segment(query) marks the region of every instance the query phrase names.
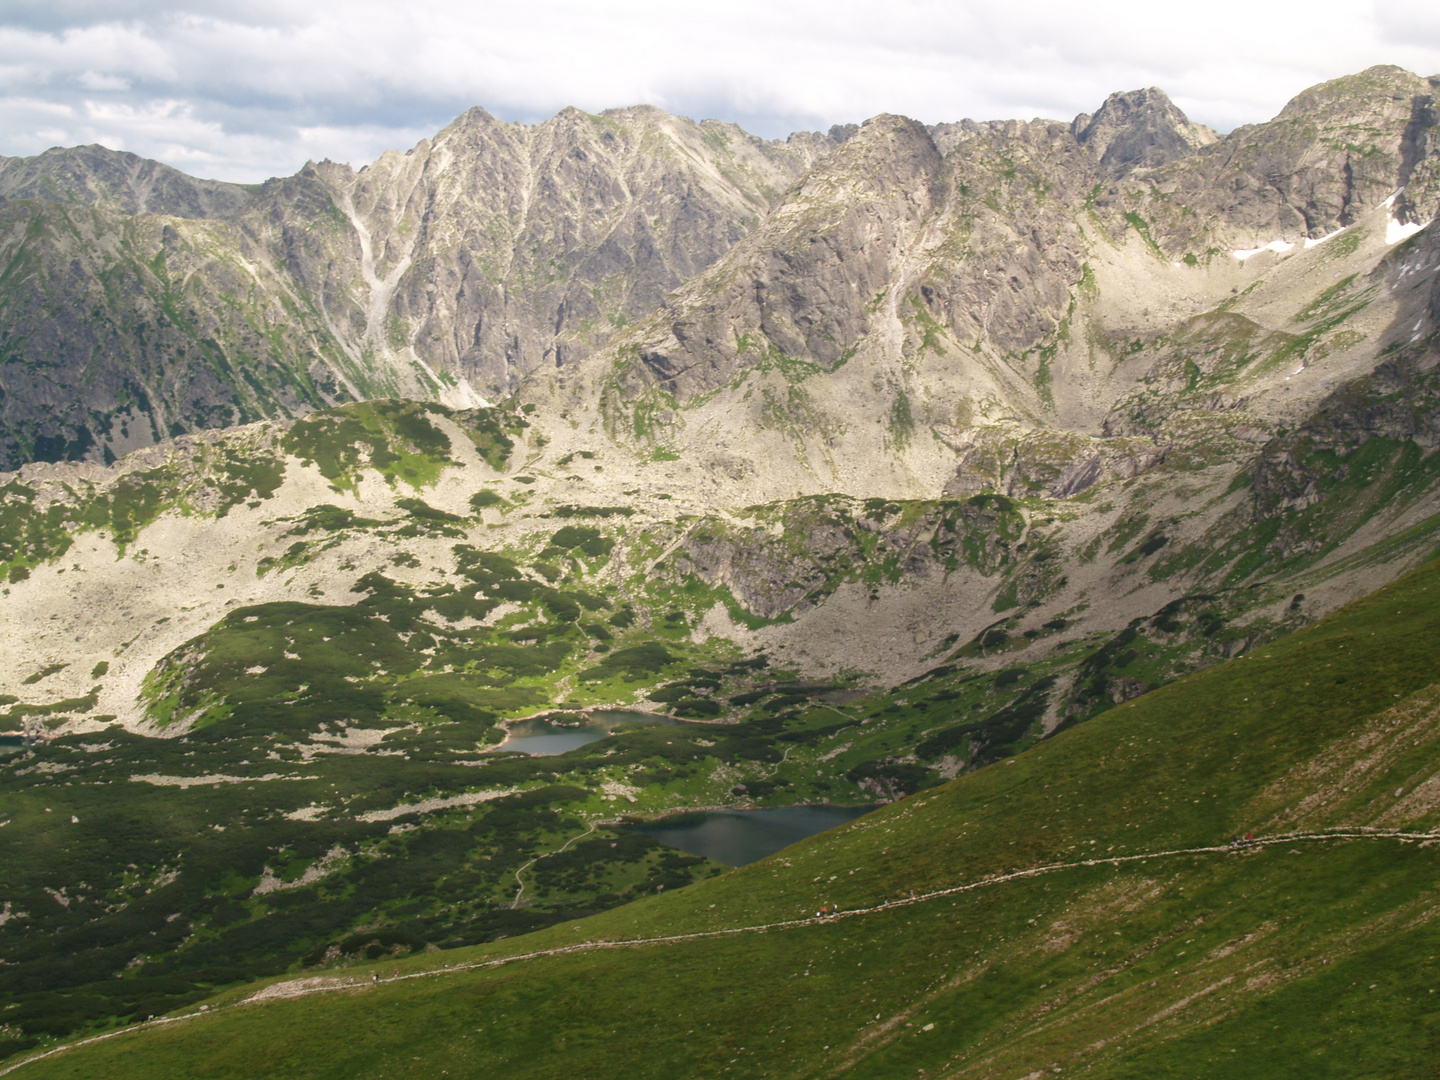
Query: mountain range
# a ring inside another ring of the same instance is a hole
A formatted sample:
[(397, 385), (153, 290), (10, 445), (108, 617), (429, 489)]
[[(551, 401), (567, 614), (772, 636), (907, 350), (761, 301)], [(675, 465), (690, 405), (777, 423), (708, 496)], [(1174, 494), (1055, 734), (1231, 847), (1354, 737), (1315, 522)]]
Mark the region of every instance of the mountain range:
[[(1188, 119), (1158, 88), (1119, 93), (1072, 121), (922, 123), (894, 115), (775, 142), (642, 106), (512, 125), (472, 108), (433, 138), (360, 169), (325, 161), (259, 185), (225, 185), (97, 146), (0, 161), (0, 600), (0, 711), (17, 744), (0, 769), (12, 811), (0, 831), (0, 1048), (12, 1053), (247, 987), (439, 948), (500, 957), (506, 935), (595, 941), (626, 926), (734, 928), (793, 915), (777, 896), (802, 885), (784, 854), (733, 874), (627, 832), (641, 819), (688, 809), (897, 804), (805, 849), (835, 876), (875, 882), (828, 898), (864, 907), (891, 889), (953, 889), (1072, 857), (1080, 844), (1135, 854), (1221, 846), (1238, 831), (1304, 832), (1429, 829), (1431, 806), (1335, 810), (1332, 780), (1430, 707), (1422, 628), (1440, 513), (1440, 175), (1434, 78), (1382, 66), (1303, 91), (1273, 120), (1221, 135)], [(1001, 1032), (1046, 1030), (1040, 972), (1084, 933), (1163, 924), (1187, 887), (1180, 877), (1095, 881), (1042, 942), (1003, 904), (967, 912), (990, 943), (1025, 939), (1028, 961), (995, 1021), (953, 1061), (917, 1051), (915, 1068), (952, 1076), (1051, 1068), (1050, 1050), (1002, 1050)], [(518, 721), (572, 725), (620, 708), (652, 722), (549, 759), (513, 752)], [(908, 1035), (888, 1022), (838, 1056), (807, 1049), (783, 1075), (884, 1072)], [(1143, 763), (1177, 783), (1190, 753), (1216, 813), (1160, 828)], [(656, 1048), (645, 1069), (769, 1074), (726, 1040)], [(1303, 675), (1361, 632), (1385, 637), (1309, 703), (1319, 728), (1284, 703)], [(1135, 1003), (1103, 1075), (1167, 1062)], [(1435, 887), (1428, 856), (1408, 848), (1380, 870), (1417, 898)], [(927, 865), (924, 850), (994, 805), (978, 847)], [(1234, 720), (1232, 738), (1263, 742), (1241, 783), (1210, 740)], [(1431, 782), (1430, 736), (1419, 733), (1396, 799)], [(930, 1002), (983, 977), (981, 967), (929, 972)], [(1254, 1023), (1268, 991), (1253, 973), (1228, 1013)], [(832, 953), (873, 964), (875, 940), (846, 928)], [(1294, 936), (1265, 963), (1305, 967), (1311, 939)], [(1073, 1065), (1083, 1057), (1083, 1009), (1058, 1038)], [(871, 1000), (830, 983), (855, 1031)], [(1244, 886), (1195, 868), (1195, 887), (1233, 898)], [(873, 850), (880, 828), (907, 835), (902, 861)], [(1268, 888), (1287, 889), (1287, 859), (1266, 846)], [(1385, 626), (1372, 595), (1395, 598), (1410, 630)], [(890, 932), (901, 954), (925, 938), (903, 915)], [(1182, 980), (1158, 1017), (1212, 991)], [(1307, 877), (1317, 919), (1340, 903)], [(1412, 979), (1384, 1000), (1412, 1016)]]

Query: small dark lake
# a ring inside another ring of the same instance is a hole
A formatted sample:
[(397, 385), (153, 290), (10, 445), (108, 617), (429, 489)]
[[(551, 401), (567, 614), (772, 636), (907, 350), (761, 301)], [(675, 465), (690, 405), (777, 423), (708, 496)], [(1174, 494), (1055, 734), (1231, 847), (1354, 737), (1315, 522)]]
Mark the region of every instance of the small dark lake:
[(628, 827), (688, 853), (703, 856), (734, 867), (747, 865), (802, 839), (850, 821), (871, 811), (876, 807), (846, 807), (825, 805), (743, 810), (702, 811), (684, 814)]
[(608, 735), (631, 727), (652, 724), (674, 724), (679, 722), (668, 717), (631, 710), (608, 710), (591, 713), (588, 718), (575, 723), (559, 722), (545, 717), (514, 722), (508, 726), (508, 737), (497, 749), (539, 756), (558, 755), (604, 738)]

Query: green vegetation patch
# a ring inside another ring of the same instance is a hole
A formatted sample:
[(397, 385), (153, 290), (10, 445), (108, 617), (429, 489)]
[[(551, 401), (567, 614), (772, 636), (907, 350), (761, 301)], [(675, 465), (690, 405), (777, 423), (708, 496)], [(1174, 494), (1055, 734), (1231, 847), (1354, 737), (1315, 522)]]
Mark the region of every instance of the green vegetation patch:
[(514, 448), (514, 438), (531, 425), (519, 415), (496, 409), (485, 409), (455, 416), (457, 420), (485, 461), (496, 471), (505, 471)]
[(604, 657), (598, 664), (580, 673), (581, 681), (597, 682), (609, 678), (618, 678), (628, 682), (638, 682), (645, 681), (661, 673), (666, 667), (681, 659), (657, 642), (646, 643), (617, 650)]
[(353, 511), (330, 504), (323, 504), (307, 508), (300, 517), (297, 524), (281, 535), (285, 537), (306, 535), (316, 532), (335, 532), (348, 529), (366, 529), (378, 527), (382, 522), (372, 519), (357, 517)]
[(476, 492), (469, 497), (469, 504), (472, 509), (477, 512), (490, 507), (509, 507), (509, 503), (495, 491), (487, 488)]
[(635, 511), (632, 507), (624, 506), (582, 506), (569, 504), (556, 507), (551, 513), (555, 517), (564, 518), (607, 518), (617, 516), (629, 517), (633, 515)]
[(418, 402), (377, 400), (316, 412), (294, 423), (281, 442), (284, 449), (307, 463), (315, 465), (335, 490), (357, 492), (360, 471), (374, 468), (392, 485), (401, 480), (417, 491), (436, 482), (442, 469), (453, 464), (449, 439), (431, 420), (429, 415), (446, 413), (443, 407)]

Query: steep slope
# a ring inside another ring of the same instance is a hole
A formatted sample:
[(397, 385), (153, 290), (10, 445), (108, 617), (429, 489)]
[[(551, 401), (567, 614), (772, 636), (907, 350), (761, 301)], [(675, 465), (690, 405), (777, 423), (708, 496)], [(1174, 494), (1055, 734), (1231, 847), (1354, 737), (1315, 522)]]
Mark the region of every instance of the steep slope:
[(251, 201), (256, 187), (195, 178), (162, 163), (96, 145), (67, 148), (53, 148), (32, 158), (0, 158), (0, 200), (45, 200), (94, 207), (125, 215), (152, 214), (184, 218), (221, 218), (239, 213)]
[(354, 186), (353, 206), (372, 234), (378, 274), (397, 277), (388, 333), (405, 342), (434, 367), (458, 373), (489, 394), (508, 395), (521, 377), (538, 368), (559, 368), (583, 358), (615, 330), (651, 312), (663, 296), (715, 260), (751, 228), (817, 153), (805, 143), (767, 144), (716, 120), (696, 124), (645, 106), (591, 116), (572, 108), (533, 128), (502, 124), (477, 108), (407, 155), (389, 154), (365, 170)]
[(1434, 100), (1440, 77), (1422, 78), (1395, 67), (1377, 67), (1311, 88), (1295, 98), (1267, 124), (1238, 128), (1219, 143), (1096, 198), (1101, 206), (1120, 197), (1125, 209), (1146, 219), (1150, 236), (1171, 259), (1190, 254), (1205, 259), (1232, 251), (1321, 239), (1349, 226), (1376, 205), (1394, 196), (1396, 220), (1401, 224), (1430, 222), (1440, 202), (1440, 145), (1436, 141)]
[(722, 878), (511, 943), (400, 962), (400, 975), (372, 985), (367, 967), (230, 993), (176, 1019), (144, 1025), (19, 1066), (19, 1076), (241, 1075), (552, 1075), (559, 1067), (593, 1076), (755, 1076), (1038, 1075), (1082, 1069), (1093, 1076), (1426, 1076), (1434, 1060), (1431, 954), (1435, 951), (1440, 741), (1432, 652), (1440, 574), (1434, 561), (1388, 588), (1279, 643), (1131, 703), (1017, 758), (902, 802)]
[[(0, 461), (12, 466), (24, 461), (85, 458), (110, 461), (130, 450), (199, 427), (218, 427), (304, 411), (358, 396), (346, 374), (346, 359), (320, 313), (277, 268), (238, 249), (229, 222), (117, 216), (101, 209), (42, 201), (0, 205), (0, 320), (0, 391)], [(318, 239), (335, 224), (320, 215), (306, 223), (305, 236)]]
[[(996, 483), (996, 460), (1017, 464), (1002, 490), (1080, 491), (1098, 466), (1132, 476), (1170, 455), (1236, 461), (1251, 453), (1244, 443), (1303, 421), (1337, 384), (1373, 371), (1389, 350), (1425, 340), (1434, 328), (1410, 299), (1418, 282), (1432, 280), (1423, 258), (1411, 264), (1402, 288), (1391, 256), (1435, 215), (1428, 81), (1393, 69), (1378, 69), (1301, 94), (1274, 122), (1243, 129), (1168, 164), (1115, 177), (1067, 128), (1050, 122), (942, 125), (929, 131), (900, 118), (878, 118), (816, 168), (753, 233), (573, 374), (534, 373), (521, 397), (628, 442), (694, 460), (699, 476), (757, 477), (766, 497), (834, 491), (865, 497), (980, 491)], [(1151, 111), (1110, 133), (1128, 139), (1177, 121), (1154, 99)], [(1256, 202), (1251, 174), (1277, 174), (1274, 200)], [(1144, 434), (1153, 447), (1111, 443), (1109, 436)], [(1364, 167), (1344, 157), (1350, 136)], [(1181, 379), (1190, 354), (1207, 359)], [(1308, 190), (1304, 207), (1281, 200)]]
[[(613, 436), (682, 453), (706, 470), (756, 478), (767, 496), (840, 490), (863, 496), (932, 494), (942, 487), (970, 433), (990, 420), (1035, 421), (1042, 402), (1030, 378), (1005, 358), (1053, 333), (1071, 301), (1067, 276), (1080, 277), (1084, 243), (1060, 199), (1037, 199), (1036, 191), (1053, 187), (1080, 196), (1099, 169), (1060, 124), (990, 125), (943, 160), (927, 130), (902, 118), (878, 118), (823, 162), (761, 228), (682, 289), (657, 313), (563, 383), (538, 372), (522, 395), (548, 408), (593, 412)], [(1024, 180), (1001, 176), (1016, 159), (1026, 162)], [(937, 312), (965, 328), (950, 331)]]
[(0, 171), (0, 304), (0, 468), (35, 460), (106, 459), (179, 432), (296, 414), (339, 401), (388, 395), (419, 397), (466, 408), (508, 393), (521, 375), (580, 358), (735, 243), (803, 169), (835, 144), (819, 135), (772, 145), (719, 122), (694, 123), (643, 107), (592, 117), (572, 109), (537, 127), (503, 124), (477, 108), (406, 154), (392, 153), (358, 173), (326, 161), (252, 189), (197, 181), (152, 162), (89, 147), (6, 161)]

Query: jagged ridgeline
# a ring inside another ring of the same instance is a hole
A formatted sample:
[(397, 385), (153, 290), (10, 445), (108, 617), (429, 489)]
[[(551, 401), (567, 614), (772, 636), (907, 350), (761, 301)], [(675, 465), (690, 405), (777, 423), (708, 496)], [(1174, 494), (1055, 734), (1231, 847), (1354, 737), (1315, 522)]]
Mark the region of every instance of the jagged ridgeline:
[[(326, 162), (253, 188), (206, 181), (95, 147), (0, 162), (0, 489), (0, 788), (0, 1052), (177, 1009), (239, 983), (479, 945), (592, 915), (597, 934), (748, 925), (834, 901), (846, 907), (1074, 858), (1082, 843), (1142, 855), (1261, 829), (1342, 825), (1424, 826), (1428, 808), (1346, 818), (1310, 770), (1361, 767), (1324, 741), (1352, 730), (1388, 755), (1393, 693), (1422, 713), (1420, 661), (1431, 571), (1409, 578), (1390, 628), (1375, 603), (1317, 654), (1314, 621), (1430, 562), (1440, 527), (1440, 244), (1433, 80), (1382, 67), (1305, 91), (1273, 121), (1217, 136), (1152, 89), (1117, 95), (1075, 122), (921, 124), (898, 116), (778, 143), (640, 108), (508, 126), (475, 109), (420, 146), (359, 170)], [(1268, 933), (1276, 904), (1241, 905), (1245, 867), (1266, 860), (1263, 888), (1333, 915), (1321, 878), (1370, 865), (1365, 845), (1288, 863), (1277, 847), (1224, 867), (1088, 869), (1082, 892), (1001, 903), (979, 891), (959, 922), (984, 928), (933, 972), (905, 915), (837, 926), (823, 944), (758, 937), (717, 961), (770, 964), (773, 999), (728, 998), (745, 1016), (767, 1015), (827, 957), (882, 981), (824, 984), (850, 1031), (803, 1041), (804, 1013), (768, 1042), (828, 1070), (941, 1068), (923, 1047), (929, 1005), (896, 982), (914, 961), (931, 993), (998, 1024), (964, 1067), (985, 1074), (992, 1049), (1021, 1074), (1072, 1059), (1005, 1037), (1062, 982), (1086, 1013), (1081, 935), (1138, 935), (1126, 969), (1200, 971), (1201, 943), (1137, 944), (1194, 923), (1187, 896), (1222, 896), (1234, 934), (1202, 945), (1215, 964)], [(691, 808), (867, 807), (905, 803), (856, 827), (819, 878), (786, 855), (739, 876), (634, 830), (640, 820)], [(1299, 937), (1252, 968), (1224, 968), (1226, 1016), (1261, 1017), (1269, 974), (1312, 962)], [(1140, 1046), (1210, 982), (1132, 999), (1115, 1046)], [(1426, 852), (1400, 846), (1374, 864), (1401, 907), (1434, 886)], [(653, 1063), (750, 1061), (752, 1041), (658, 1050)], [(609, 731), (553, 757), (524, 753), (529, 732)], [(1419, 790), (1430, 747), (1423, 732), (1388, 790)], [(1276, 976), (1297, 1016), (1335, 986)], [(1018, 940), (1032, 961), (1000, 978), (1001, 953)], [(1178, 819), (1180, 780), (1209, 785)], [(293, 1015), (304, 1030), (327, 1006), (307, 998)], [(1326, 693), (1297, 686), (1327, 663)], [(784, 905), (754, 883), (786, 879)]]
[(841, 137), (800, 136), (782, 144), (761, 141), (726, 123), (689, 121), (644, 106), (591, 116), (570, 108), (538, 127), (504, 124), (477, 108), (405, 154), (391, 152), (359, 172), (331, 162), (309, 164), (294, 176), (250, 186), (196, 180), (157, 163), (94, 146), (53, 150), (32, 159), (0, 159), (0, 386), (0, 469), (35, 460), (112, 460), (130, 449), (190, 431), (295, 415), (342, 401), (398, 394), (465, 406), (508, 394), (536, 367), (574, 363), (607, 341), (614, 330), (654, 310), (663, 295), (715, 260), (766, 212), (799, 174)]

